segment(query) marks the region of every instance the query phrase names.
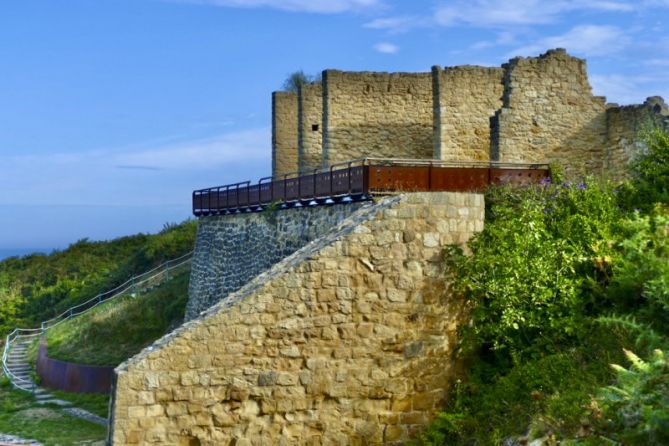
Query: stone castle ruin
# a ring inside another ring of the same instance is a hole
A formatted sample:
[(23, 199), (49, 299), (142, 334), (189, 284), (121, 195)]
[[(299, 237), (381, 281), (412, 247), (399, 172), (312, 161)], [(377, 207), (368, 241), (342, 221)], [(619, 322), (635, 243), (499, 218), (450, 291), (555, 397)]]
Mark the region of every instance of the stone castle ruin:
[(643, 105), (621, 106), (606, 103), (605, 98), (593, 95), (587, 76), (585, 61), (568, 55), (565, 50), (555, 49), (535, 58), (515, 58), (498, 68), (472, 66), (434, 67), (427, 73), (390, 73), (323, 71), (322, 82), (300, 86), (297, 92), (274, 92), (273, 97), (273, 172), (275, 176), (322, 167), (353, 159), (369, 157), (466, 161), (535, 162), (560, 164), (570, 173), (606, 173), (612, 178), (620, 177), (626, 164), (639, 149), (642, 130), (652, 126), (669, 127), (669, 110), (661, 97), (650, 97)]
[[(468, 321), (463, 301), (449, 291), (442, 274), (442, 250), (448, 245), (465, 243), (484, 226), (484, 196), (477, 192), (407, 192), (354, 203), (296, 207), (270, 212), (245, 212), (200, 217), (191, 275), (186, 323), (116, 368), (109, 441), (114, 445), (400, 445), (417, 435), (432, 420), (445, 401), (458, 364), (454, 358), (458, 327)], [(563, 50), (552, 50), (536, 58), (514, 59), (500, 68), (471, 67), (434, 68), (429, 73), (353, 73), (326, 69), (321, 83), (302, 85), (297, 93), (277, 92), (272, 95), (272, 155), (274, 176), (328, 166), (357, 158), (369, 157), (459, 161), (552, 162), (562, 164), (569, 173), (603, 173), (615, 178), (622, 176), (624, 166), (641, 147), (642, 130), (652, 125), (667, 126), (669, 112), (661, 98), (650, 98), (642, 105), (618, 107), (592, 95), (583, 60), (573, 58)]]

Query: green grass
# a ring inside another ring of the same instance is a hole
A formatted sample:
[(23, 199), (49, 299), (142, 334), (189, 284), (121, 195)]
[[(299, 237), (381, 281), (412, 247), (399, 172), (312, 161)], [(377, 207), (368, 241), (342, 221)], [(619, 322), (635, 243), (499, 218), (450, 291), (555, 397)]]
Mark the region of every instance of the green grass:
[(103, 441), (106, 436), (107, 428), (68, 415), (55, 407), (38, 405), (30, 394), (20, 391), (11, 389), (5, 379), (0, 386), (0, 432), (17, 436), (28, 439), (35, 439), (49, 446), (80, 445)]
[(161, 286), (146, 294), (142, 294), (137, 297), (125, 296), (117, 298), (96, 308), (85, 314), (74, 318), (47, 331), (47, 349), (49, 357), (65, 361), (91, 365), (115, 366), (137, 353), (183, 321), (187, 299), (189, 274), (187, 269)]
[(51, 390), (50, 391), (56, 398), (72, 402), (74, 406), (85, 410), (99, 416), (106, 418), (108, 417), (110, 394), (84, 393), (74, 393)]

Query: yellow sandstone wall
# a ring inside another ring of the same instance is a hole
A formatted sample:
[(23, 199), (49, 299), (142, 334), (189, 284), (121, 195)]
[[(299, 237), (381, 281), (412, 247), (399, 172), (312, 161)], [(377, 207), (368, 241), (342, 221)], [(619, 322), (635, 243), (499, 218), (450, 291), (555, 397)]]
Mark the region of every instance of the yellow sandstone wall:
[(288, 173), (297, 172), (298, 168), (298, 108), (297, 93), (291, 92), (272, 92), (272, 175), (276, 176)]
[(503, 70), (499, 68), (491, 68), (472, 66), (449, 67), (443, 68), (436, 66), (432, 68), (434, 104), (434, 158), (441, 160), (466, 161), (490, 161), (490, 119), (502, 106), (503, 82)]
[(642, 105), (618, 106), (607, 108), (608, 148), (606, 155), (605, 167), (608, 176), (613, 179), (621, 179), (626, 176), (625, 167), (633, 158), (645, 149), (645, 145), (643, 141), (643, 134), (656, 127), (669, 131), (669, 109), (661, 97), (650, 97)]
[(328, 164), (364, 157), (409, 158), (430, 159), (433, 155), (433, 106), (431, 73), (389, 73), (367, 72), (345, 72), (334, 70), (326, 70), (323, 74), (324, 127), (323, 156)]
[(493, 159), (511, 162), (557, 162), (564, 165), (568, 174), (602, 172), (606, 142), (606, 110), (604, 97), (593, 97), (588, 80), (585, 61), (568, 55), (563, 49), (556, 49), (535, 58), (515, 58), (505, 65), (503, 108), (497, 113), (493, 127)]
[(112, 444), (239, 445), (401, 444), (424, 428), (444, 402), (455, 366), (452, 358), (458, 326), (464, 319), (462, 303), (448, 292), (442, 277), (441, 249), (448, 244), (463, 243), (483, 227), (484, 208), (483, 195), (458, 193), (415, 193), (383, 199), (373, 207), (363, 207), (328, 235), (304, 247), (204, 313), (118, 367), (112, 426)]
[(321, 82), (307, 84), (301, 85), (298, 92), (299, 124), (298, 144), (299, 150), (299, 163), (300, 171), (304, 171), (322, 167), (323, 109), (323, 103), (322, 96), (323, 92)]

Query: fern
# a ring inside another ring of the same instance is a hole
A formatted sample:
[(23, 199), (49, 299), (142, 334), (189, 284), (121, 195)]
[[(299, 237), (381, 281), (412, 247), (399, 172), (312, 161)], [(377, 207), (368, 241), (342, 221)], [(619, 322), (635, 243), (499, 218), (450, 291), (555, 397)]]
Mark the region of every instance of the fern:
[(632, 315), (616, 315), (600, 316), (595, 321), (609, 328), (617, 328), (622, 330), (629, 334), (634, 336), (634, 343), (636, 348), (644, 352), (649, 352), (655, 349), (665, 346), (666, 342), (666, 338), (653, 329), (649, 324), (640, 322)]

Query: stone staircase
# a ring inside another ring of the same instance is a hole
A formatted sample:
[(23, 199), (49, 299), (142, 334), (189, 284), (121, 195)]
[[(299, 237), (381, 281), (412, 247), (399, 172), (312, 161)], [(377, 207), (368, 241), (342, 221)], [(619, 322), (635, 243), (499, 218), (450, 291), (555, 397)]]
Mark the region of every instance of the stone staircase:
[(34, 369), (29, 365), (28, 354), (28, 349), (31, 343), (35, 342), (38, 337), (33, 335), (16, 339), (12, 348), (9, 353), (7, 361), (7, 366), (9, 370), (24, 390), (31, 389), (38, 403), (43, 404), (55, 404), (64, 407), (68, 407), (72, 404), (56, 398), (46, 390), (38, 386), (34, 380)]
[(34, 379), (34, 371), (29, 362), (28, 357), (28, 349), (32, 343), (38, 341), (39, 335), (30, 335), (16, 338), (8, 355), (6, 363), (9, 372), (13, 375), (15, 386), (32, 392), (38, 404), (49, 404), (62, 407), (63, 411), (73, 416), (84, 419), (97, 424), (107, 426), (107, 420), (101, 417), (79, 408), (73, 407), (72, 403), (57, 398), (47, 390), (38, 386)]

